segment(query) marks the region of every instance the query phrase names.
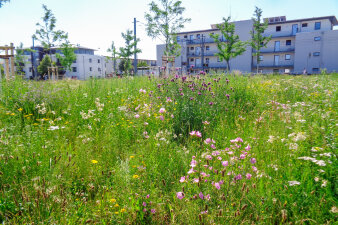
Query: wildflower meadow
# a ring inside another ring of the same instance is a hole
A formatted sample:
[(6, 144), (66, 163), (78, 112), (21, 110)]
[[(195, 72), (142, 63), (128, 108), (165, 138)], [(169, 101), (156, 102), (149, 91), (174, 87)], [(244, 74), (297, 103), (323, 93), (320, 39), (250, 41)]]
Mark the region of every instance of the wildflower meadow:
[(245, 76), (231, 75), (201, 75), (191, 76), (172, 76), (164, 78), (146, 77), (129, 77), (83, 81), (72, 80), (39, 82), (16, 79), (2, 82), (0, 101), (0, 223), (5, 224), (241, 224), (336, 224), (338, 218), (337, 197), (338, 193), (337, 138), (337, 74), (308, 76), (270, 75)]

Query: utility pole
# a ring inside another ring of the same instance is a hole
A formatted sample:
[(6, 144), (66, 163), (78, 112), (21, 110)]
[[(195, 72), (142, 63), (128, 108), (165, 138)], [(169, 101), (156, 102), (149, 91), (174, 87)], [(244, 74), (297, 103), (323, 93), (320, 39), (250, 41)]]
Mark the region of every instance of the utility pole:
[[(136, 76), (137, 72), (137, 55), (136, 51), (137, 47), (135, 43), (134, 50), (134, 76)], [(136, 44), (136, 22), (137, 22), (135, 17), (134, 20), (134, 41)]]

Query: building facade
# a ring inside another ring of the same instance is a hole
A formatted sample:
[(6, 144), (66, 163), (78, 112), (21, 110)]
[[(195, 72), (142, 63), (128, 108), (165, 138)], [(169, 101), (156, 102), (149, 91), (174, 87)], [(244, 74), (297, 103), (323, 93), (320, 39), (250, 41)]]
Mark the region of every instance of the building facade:
[[(317, 73), (324, 68), (329, 72), (338, 71), (338, 30), (333, 29), (338, 23), (336, 17), (332, 16), (291, 20), (287, 21), (285, 16), (279, 17), (267, 18), (268, 26), (264, 33), (265, 36), (271, 36), (271, 40), (263, 50), (262, 48), (259, 63), (260, 73), (303, 73), (304, 69), (308, 73)], [(202, 70), (206, 72), (224, 72), (227, 68), (226, 62), (221, 62), (215, 54), (218, 52), (216, 43), (209, 35), (215, 33), (222, 34), (215, 25), (211, 25), (211, 29), (177, 33), (177, 40), (181, 47), (181, 55), (175, 59), (174, 66), (180, 68), (184, 71), (194, 73)], [(229, 61), (231, 70), (238, 70), (244, 73), (256, 72), (257, 60), (253, 55), (254, 51), (249, 45), (243, 54)], [(234, 21), (235, 33), (239, 36), (241, 41), (248, 41), (252, 39), (250, 33), (253, 29), (253, 20)], [(157, 64), (162, 67), (162, 57), (165, 49), (165, 45), (157, 45)], [(220, 41), (226, 41), (224, 37), (220, 36)]]

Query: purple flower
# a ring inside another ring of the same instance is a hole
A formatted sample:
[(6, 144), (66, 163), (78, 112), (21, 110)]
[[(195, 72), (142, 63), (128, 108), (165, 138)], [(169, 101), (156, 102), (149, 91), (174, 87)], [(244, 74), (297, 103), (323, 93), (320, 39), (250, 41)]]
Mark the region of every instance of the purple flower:
[(164, 116), (160, 115), (162, 116), (159, 117), (162, 122), (164, 120)]
[(192, 159), (190, 166), (192, 167), (196, 167), (197, 163), (196, 160)]
[(191, 174), (196, 172), (195, 169), (194, 171), (192, 167), (188, 172), (188, 174)]
[(251, 179), (252, 175), (249, 173), (247, 173), (246, 176), (247, 179)]
[(213, 149), (216, 149), (216, 146), (213, 144), (212, 143), (210, 147)]
[(211, 155), (207, 155), (205, 158), (208, 160), (212, 160), (213, 159)]
[(242, 175), (240, 174), (238, 174), (235, 178), (235, 180), (241, 180), (242, 179)]
[(166, 112), (165, 108), (160, 108), (159, 113), (161, 114)]
[(251, 148), (249, 144), (245, 147), (245, 150), (249, 151)]
[(213, 102), (209, 102), (209, 105), (213, 105), (214, 103)]
[(228, 161), (223, 161), (222, 164), (224, 167), (228, 166)]
[(217, 158), (220, 162), (222, 159), (222, 157), (217, 157)]
[(194, 178), (193, 181), (193, 183), (199, 183), (199, 178)]
[(183, 176), (182, 178), (181, 176), (180, 183), (182, 183), (186, 181), (186, 180), (185, 176)]
[(209, 202), (210, 198), (210, 194), (209, 194), (205, 196), (205, 200), (206, 198)]
[(145, 208), (147, 204), (146, 203), (146, 202), (143, 202), (142, 204)]
[(143, 212), (146, 212), (148, 210), (145, 208), (144, 207)]
[(241, 154), (240, 157), (240, 159), (245, 159), (245, 154)]
[(141, 116), (137, 114), (134, 116), (136, 119), (140, 117)]
[(251, 158), (250, 161), (253, 165), (254, 164), (256, 163), (256, 159), (255, 158)]
[(216, 189), (220, 190), (221, 187), (219, 183), (217, 182), (213, 185), (217, 188)]
[(150, 197), (149, 193), (146, 197), (148, 199)]
[(201, 138), (202, 136), (201, 132), (197, 131), (196, 132), (196, 136)]
[(177, 192), (176, 194), (177, 198), (181, 200), (182, 199), (184, 198), (184, 193), (182, 192)]
[(199, 198), (203, 200), (204, 198), (204, 196), (202, 192), (199, 193)]
[(156, 213), (156, 209), (151, 209), (151, 213), (155, 214)]
[(254, 166), (252, 166), (253, 171), (256, 172), (257, 172), (257, 168)]
[(189, 133), (191, 136), (195, 136), (196, 135), (196, 131), (192, 131)]
[(204, 144), (208, 144), (211, 143), (211, 139), (209, 138), (208, 138), (204, 141), (206, 143)]

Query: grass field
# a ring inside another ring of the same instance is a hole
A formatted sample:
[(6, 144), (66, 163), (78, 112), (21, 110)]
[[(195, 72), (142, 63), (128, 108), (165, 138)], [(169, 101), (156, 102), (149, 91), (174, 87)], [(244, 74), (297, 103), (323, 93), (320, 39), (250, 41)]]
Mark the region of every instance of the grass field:
[(11, 224), (234, 224), (336, 224), (338, 217), (337, 198), (338, 194), (337, 135), (337, 98), (338, 74), (329, 75), (307, 76), (216, 76), (174, 77), (163, 79), (143, 77), (84, 81), (35, 82), (15, 80), (2, 84), (0, 108), (0, 223)]

